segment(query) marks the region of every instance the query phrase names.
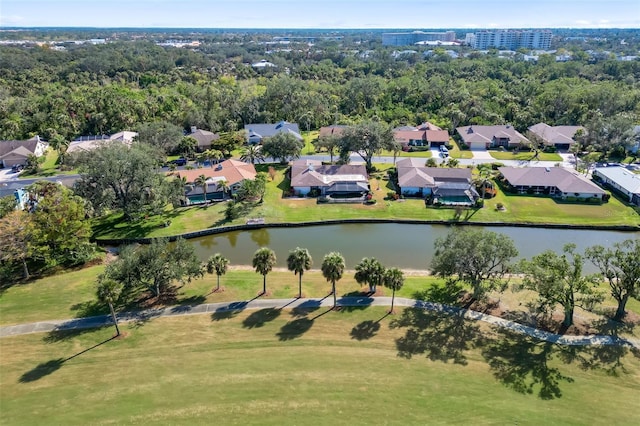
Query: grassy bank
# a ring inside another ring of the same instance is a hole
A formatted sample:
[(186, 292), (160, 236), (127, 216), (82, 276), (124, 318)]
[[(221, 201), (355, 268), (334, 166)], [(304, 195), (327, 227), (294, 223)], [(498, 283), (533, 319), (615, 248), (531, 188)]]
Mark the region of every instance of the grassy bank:
[(163, 319), (125, 326), (126, 338), (111, 340), (112, 328), (60, 334), (30, 335), (1, 339), (0, 390), (3, 424), (69, 424), (210, 424), (212, 420), (220, 424), (394, 424), (439, 424), (462, 423), (485, 424), (638, 424), (640, 413), (634, 409), (640, 389), (640, 360), (622, 349), (604, 347), (596, 349), (564, 348), (537, 342), (459, 319), (411, 310), (399, 310), (395, 316), (386, 316), (382, 307), (338, 312), (267, 309), (231, 315), (204, 315)]

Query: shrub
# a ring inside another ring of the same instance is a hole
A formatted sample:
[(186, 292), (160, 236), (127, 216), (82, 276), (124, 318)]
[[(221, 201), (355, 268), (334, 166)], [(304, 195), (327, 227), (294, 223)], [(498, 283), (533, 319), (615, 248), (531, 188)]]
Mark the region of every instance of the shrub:
[(368, 199), (363, 203), (366, 205), (375, 205), (377, 202), (377, 200), (372, 199)]
[(505, 165), (502, 163), (498, 162), (494, 162), (490, 164), (492, 165), (491, 166), (492, 170), (498, 170), (499, 167), (503, 167)]

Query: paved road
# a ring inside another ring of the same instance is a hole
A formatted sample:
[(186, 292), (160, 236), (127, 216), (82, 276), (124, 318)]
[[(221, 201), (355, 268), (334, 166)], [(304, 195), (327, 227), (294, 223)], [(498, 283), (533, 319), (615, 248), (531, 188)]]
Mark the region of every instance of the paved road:
[[(412, 307), (441, 313), (446, 315), (461, 316), (471, 320), (482, 321), (547, 342), (571, 346), (603, 345), (608, 346), (624, 346), (640, 348), (640, 339), (626, 339), (615, 336), (603, 335), (580, 336), (560, 335), (540, 330), (497, 317), (469, 310), (436, 303), (404, 298), (395, 298), (395, 306)], [(191, 306), (177, 306), (133, 312), (122, 313), (118, 315), (119, 320), (124, 322), (139, 321), (146, 321), (159, 317), (223, 313), (233, 311), (251, 310), (269, 308), (275, 308), (279, 309), (332, 307), (332, 298), (322, 299), (255, 299), (250, 301), (228, 302), (195, 305)], [(41, 322), (0, 327), (0, 338), (33, 333), (93, 328), (107, 326), (112, 324), (110, 317), (105, 315), (83, 318)], [(338, 299), (338, 306), (391, 306), (391, 297), (364, 297), (342, 297)]]

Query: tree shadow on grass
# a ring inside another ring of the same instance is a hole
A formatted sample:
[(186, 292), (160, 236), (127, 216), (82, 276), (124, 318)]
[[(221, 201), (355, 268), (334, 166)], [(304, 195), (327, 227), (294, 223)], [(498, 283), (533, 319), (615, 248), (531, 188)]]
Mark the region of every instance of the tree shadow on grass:
[(452, 280), (447, 280), (444, 282), (437, 282), (433, 284), (428, 288), (422, 291), (416, 292), (413, 294), (413, 298), (417, 300), (421, 300), (451, 305), (456, 305), (464, 294), (465, 292), (459, 282)]
[(97, 300), (91, 300), (72, 305), (70, 309), (76, 313), (76, 318), (81, 318), (94, 316), (108, 314), (109, 311), (106, 305), (98, 302)]
[(339, 312), (352, 312), (358, 310), (363, 310), (371, 306), (375, 298), (364, 295), (360, 292), (355, 293), (349, 293), (337, 299), (337, 305), (340, 307)]
[(623, 333), (632, 333), (635, 324), (621, 323), (605, 318), (596, 321), (591, 324), (592, 331), (596, 334), (602, 336), (608, 336), (616, 340), (617, 345), (593, 345), (582, 347), (569, 347), (560, 352), (560, 358), (566, 363), (577, 362), (579, 367), (585, 370), (600, 370), (611, 376), (616, 377), (629, 373), (624, 364), (624, 358), (630, 355), (640, 360), (640, 349), (633, 346), (618, 334)]
[(83, 350), (69, 357), (53, 359), (38, 365), (31, 370), (24, 373), (19, 379), (19, 383), (27, 383), (36, 381), (55, 372), (62, 367), (64, 363), (96, 348), (107, 343), (116, 338), (116, 335), (93, 346)]
[(405, 335), (395, 340), (399, 357), (410, 358), (415, 355), (425, 354), (431, 361), (451, 362), (462, 365), (467, 365), (466, 352), (474, 347), (481, 346), (484, 340), (478, 325), (465, 319), (462, 313), (445, 314), (438, 312), (432, 312), (417, 308), (408, 308), (403, 311), (401, 316), (390, 322), (390, 328), (402, 328), (406, 329)]
[(243, 327), (251, 329), (254, 328), (259, 328), (263, 326), (268, 322), (270, 322), (278, 318), (281, 313), (281, 309), (275, 308), (265, 308), (252, 312), (243, 322)]
[(571, 383), (575, 380), (561, 372), (559, 368), (551, 365), (550, 362), (557, 351), (557, 346), (550, 343), (538, 341), (526, 336), (506, 330), (501, 330), (499, 338), (486, 345), (482, 350), (482, 354), (489, 366), (495, 378), (514, 391), (524, 394), (536, 394), (540, 399), (549, 400), (562, 397), (561, 383)]
[(353, 327), (350, 333), (351, 338), (360, 341), (369, 339), (375, 336), (381, 328), (380, 323), (384, 319), (391, 314), (388, 312), (379, 319), (375, 321), (371, 320), (367, 320), (360, 323)]
[(323, 299), (310, 299), (312, 300), (307, 300), (303, 302), (291, 310), (291, 315), (294, 317), (307, 317), (310, 313), (314, 312), (320, 308)]
[(173, 314), (177, 314), (190, 312), (194, 306), (200, 305), (206, 301), (206, 297), (203, 295), (196, 295), (184, 298), (181, 298), (177, 300), (178, 305), (171, 308), (170, 312)]
[(248, 304), (248, 301), (242, 301), (240, 302), (235, 302), (228, 305), (217, 308), (212, 314), (211, 317), (212, 321), (218, 321), (235, 318), (237, 315), (245, 309)]
[(295, 339), (300, 337), (310, 329), (313, 325), (315, 319), (310, 319), (306, 317), (302, 317), (289, 322), (282, 326), (280, 330), (275, 336), (278, 336), (280, 341), (286, 341)]

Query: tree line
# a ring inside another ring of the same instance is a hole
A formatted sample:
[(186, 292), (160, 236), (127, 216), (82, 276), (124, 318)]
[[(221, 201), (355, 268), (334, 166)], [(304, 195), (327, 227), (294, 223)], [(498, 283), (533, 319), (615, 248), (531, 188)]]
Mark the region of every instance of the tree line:
[(366, 58), (328, 45), (318, 53), (303, 55), (292, 52), (274, 52), (277, 69), (267, 73), (254, 70), (243, 57), (219, 57), (212, 46), (196, 51), (158, 46), (146, 41), (129, 41), (96, 46), (83, 45), (62, 52), (40, 47), (0, 47), (0, 139), (23, 139), (37, 134), (48, 140), (58, 139), (71, 140), (81, 135), (95, 135), (142, 128), (149, 123), (166, 121), (183, 130), (193, 126), (217, 132), (234, 132), (248, 123), (286, 121), (299, 123), (303, 129), (314, 129), (333, 123), (351, 124), (369, 119), (386, 122), (393, 126), (431, 121), (452, 132), (457, 126), (467, 124), (511, 124), (521, 132), (539, 121), (554, 125), (585, 125), (596, 119), (607, 123), (622, 120), (628, 124), (638, 123), (640, 99), (640, 62), (605, 60), (594, 63), (578, 60), (561, 63), (545, 60), (535, 63), (507, 60), (491, 56), (444, 60), (441, 55), (411, 61), (394, 58), (382, 47)]

